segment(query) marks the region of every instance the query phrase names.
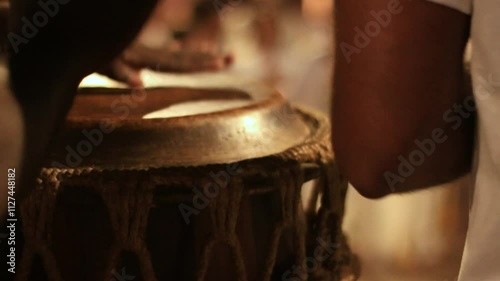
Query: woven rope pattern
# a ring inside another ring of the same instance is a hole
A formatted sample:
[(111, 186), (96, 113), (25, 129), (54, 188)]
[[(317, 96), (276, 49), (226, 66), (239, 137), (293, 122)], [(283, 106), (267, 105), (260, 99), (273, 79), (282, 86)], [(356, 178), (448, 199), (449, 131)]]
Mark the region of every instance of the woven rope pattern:
[[(339, 173), (335, 164), (328, 136), (320, 139), (316, 135), (302, 145), (273, 156), (239, 163), (242, 173), (232, 177), (228, 187), (221, 190), (217, 197), (210, 201), (208, 208), (212, 223), (210, 236), (202, 248), (195, 275), (197, 281), (205, 280), (210, 261), (213, 257), (214, 244), (223, 243), (229, 247), (239, 281), (258, 281), (247, 279), (247, 271), (239, 237), (235, 232), (242, 197), (251, 195), (245, 185), (245, 178), (263, 174), (272, 180), (272, 188), (280, 193), (280, 218), (273, 227), (270, 246), (264, 259), (264, 265), (259, 274), (259, 280), (270, 281), (274, 270), (281, 237), (285, 228), (291, 229), (295, 265), (304, 266), (306, 258), (319, 246), (316, 238), (320, 237), (325, 240), (329, 237), (339, 245), (334, 253), (308, 274), (307, 280), (339, 281), (356, 280), (359, 275), (359, 264), (355, 257), (351, 254), (341, 230), (347, 182)], [(139, 261), (142, 280), (149, 281), (158, 281), (145, 239), (149, 213), (153, 205), (155, 188), (159, 185), (193, 187), (200, 183), (198, 176), (214, 169), (217, 165), (202, 167), (141, 170), (99, 170), (90, 168), (82, 169), (43, 169), (39, 179), (39, 186), (23, 204), (21, 210), (25, 235), (25, 244), (19, 272), (16, 277), (16, 281), (24, 281), (28, 280), (35, 254), (40, 256), (50, 281), (69, 281), (62, 278), (57, 262), (51, 249), (51, 228), (57, 196), (64, 189), (73, 186), (84, 186), (94, 191), (102, 198), (109, 215), (114, 238), (106, 268), (108, 274), (102, 281), (111, 280), (111, 272), (118, 264), (120, 255), (125, 251), (133, 253)], [(320, 175), (314, 187), (311, 202), (315, 202), (321, 194), (321, 205), (318, 210), (302, 210), (301, 193), (305, 173), (300, 166), (305, 163), (314, 163), (320, 167)], [(313, 124), (317, 127), (315, 131), (328, 130), (326, 122), (304, 115)], [(270, 187), (262, 187), (261, 191), (253, 189), (253, 193), (268, 192)]]

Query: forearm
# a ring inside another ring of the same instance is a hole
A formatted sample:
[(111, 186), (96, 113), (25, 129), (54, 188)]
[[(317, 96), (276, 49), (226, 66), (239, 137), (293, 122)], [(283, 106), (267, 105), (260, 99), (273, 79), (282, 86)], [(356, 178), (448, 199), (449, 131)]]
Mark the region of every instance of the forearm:
[[(144, 0), (140, 1), (128, 0), (87, 0), (55, 1), (58, 10), (48, 17), (48, 22), (28, 36), (24, 30), (26, 23), (22, 18), (33, 19), (35, 13), (42, 11), (38, 0), (17, 0), (11, 2), (11, 32), (26, 39), (10, 46), (10, 56), (9, 67), (11, 79), (11, 88), (22, 110), (24, 117), (24, 130), (25, 140), (22, 165), (22, 193), (28, 193), (33, 186), (51, 138), (64, 121), (65, 116), (70, 108), (79, 83), (85, 76), (105, 66), (121, 53), (136, 35), (154, 7), (157, 0)], [(111, 13), (118, 9), (119, 13)]]
[(43, 161), (47, 156), (47, 151), (50, 141), (64, 121), (66, 115), (72, 104), (73, 98), (77, 91), (79, 80), (70, 81), (61, 77), (61, 81), (47, 79), (55, 79), (41, 74), (37, 77), (33, 77), (26, 73), (26, 75), (13, 73), (11, 79), (13, 85), (12, 89), (16, 94), (16, 98), (20, 107), (23, 117), (22, 130), (25, 140), (23, 145), (21, 166), (22, 176), (19, 181), (18, 196), (19, 200), (26, 196), (33, 187)]

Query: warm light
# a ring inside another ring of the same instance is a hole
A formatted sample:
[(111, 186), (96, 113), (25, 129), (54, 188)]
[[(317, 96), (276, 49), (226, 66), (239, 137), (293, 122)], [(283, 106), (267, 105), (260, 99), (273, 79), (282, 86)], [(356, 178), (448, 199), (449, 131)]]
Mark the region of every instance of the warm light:
[(242, 119), (244, 126), (247, 132), (254, 133), (258, 132), (258, 129), (256, 117), (246, 116), (242, 118)]
[(333, 0), (302, 0), (302, 14), (305, 19), (311, 21), (315, 22), (317, 21), (321, 22), (330, 20), (332, 14), (333, 8)]
[(105, 76), (95, 73), (93, 73), (82, 80), (79, 86), (80, 87), (94, 87), (115, 88), (124, 88), (128, 87), (126, 85), (111, 79)]
[(203, 100), (199, 101), (192, 101), (184, 102), (172, 105), (168, 107), (151, 112), (143, 116), (143, 119), (170, 118), (175, 117), (190, 116), (209, 113), (219, 112), (236, 108), (242, 107), (251, 103), (251, 100), (229, 100), (225, 101), (217, 100)]

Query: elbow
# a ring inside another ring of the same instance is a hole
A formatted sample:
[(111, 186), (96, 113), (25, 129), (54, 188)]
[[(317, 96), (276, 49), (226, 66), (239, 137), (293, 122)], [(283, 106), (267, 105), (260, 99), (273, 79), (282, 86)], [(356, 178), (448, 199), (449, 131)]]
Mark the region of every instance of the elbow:
[(399, 184), (398, 178), (394, 178), (388, 163), (384, 163), (384, 159), (367, 151), (356, 150), (344, 150), (342, 151), (336, 151), (335, 155), (337, 164), (339, 165), (340, 171), (347, 179), (352, 186), (364, 197), (371, 199), (378, 199), (395, 192), (400, 187)]
[(391, 193), (387, 187), (380, 183), (375, 180), (367, 180), (366, 178), (362, 179), (356, 177), (349, 181), (350, 183), (359, 194), (366, 198), (371, 199), (379, 199)]
[(347, 178), (350, 184), (355, 188), (358, 193), (364, 197), (371, 199), (379, 199), (394, 192), (394, 190), (383, 177), (383, 173), (380, 173), (379, 169), (374, 168), (372, 169), (358, 170), (360, 169), (354, 169), (347, 167), (345, 170), (341, 169), (344, 174)]

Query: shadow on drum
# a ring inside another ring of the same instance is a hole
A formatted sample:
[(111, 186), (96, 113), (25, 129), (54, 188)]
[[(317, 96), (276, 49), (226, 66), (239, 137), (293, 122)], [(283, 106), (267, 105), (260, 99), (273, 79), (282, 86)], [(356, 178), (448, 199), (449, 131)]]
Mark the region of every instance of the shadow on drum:
[[(51, 154), (39, 178), (38, 187), (21, 206), (25, 242), (17, 280), (59, 280), (86, 281), (131, 280), (159, 281), (176, 280), (237, 280), (241, 281), (308, 280), (355, 280), (359, 274), (358, 260), (350, 251), (341, 229), (347, 183), (338, 172), (331, 149), (328, 119), (313, 111), (292, 106), (276, 91), (269, 89), (257, 95), (244, 91), (210, 89), (165, 88), (145, 90), (146, 98), (125, 117), (104, 106), (131, 95), (120, 90), (101, 90), (79, 94), (63, 130), (54, 140)], [(246, 103), (212, 108), (201, 106), (202, 113), (189, 106), (206, 100), (213, 101), (242, 101)], [(82, 159), (77, 165), (68, 164), (68, 147), (79, 153), (82, 143), (92, 144), (90, 153), (77, 155)], [(187, 116), (181, 114), (167, 115), (168, 110), (184, 104), (192, 113)], [(302, 199), (305, 182), (309, 182), (310, 196), (305, 203)], [(102, 120), (109, 120), (114, 130), (100, 131)], [(152, 112), (164, 114), (150, 119), (142, 118)]]

